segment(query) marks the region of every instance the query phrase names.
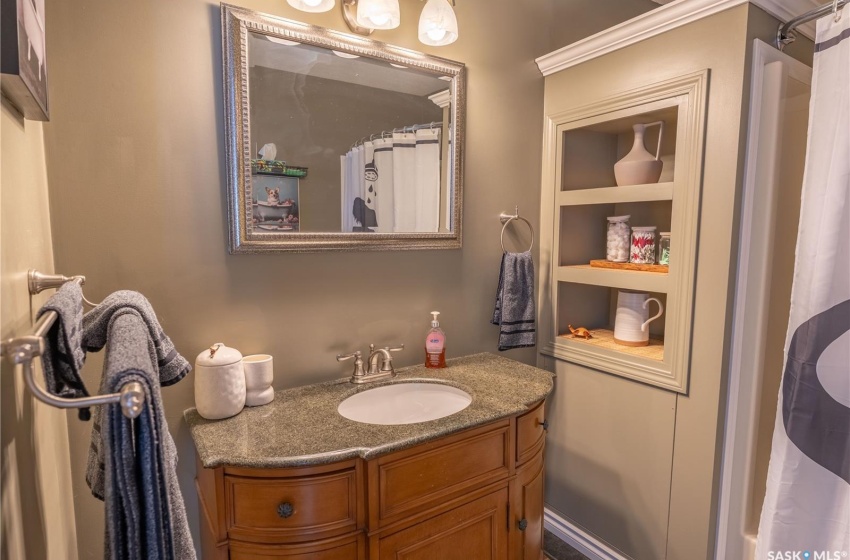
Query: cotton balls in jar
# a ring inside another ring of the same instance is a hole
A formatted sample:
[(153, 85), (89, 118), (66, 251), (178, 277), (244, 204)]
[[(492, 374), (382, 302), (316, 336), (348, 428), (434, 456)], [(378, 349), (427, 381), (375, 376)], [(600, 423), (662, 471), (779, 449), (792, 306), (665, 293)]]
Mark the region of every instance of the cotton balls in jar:
[(613, 262), (629, 262), (630, 238), (630, 228), (629, 221), (630, 215), (622, 216), (608, 217), (606, 259)]

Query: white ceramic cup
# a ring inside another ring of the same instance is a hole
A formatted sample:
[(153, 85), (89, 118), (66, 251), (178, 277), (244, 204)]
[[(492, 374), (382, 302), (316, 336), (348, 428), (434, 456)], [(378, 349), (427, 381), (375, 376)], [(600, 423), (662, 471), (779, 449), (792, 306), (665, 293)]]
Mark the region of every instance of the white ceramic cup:
[(245, 406), (258, 406), (270, 403), (274, 398), (274, 391), (272, 387), (273, 377), (273, 359), (271, 355), (260, 354), (246, 356), (242, 359), (242, 363), (245, 377), (246, 391)]

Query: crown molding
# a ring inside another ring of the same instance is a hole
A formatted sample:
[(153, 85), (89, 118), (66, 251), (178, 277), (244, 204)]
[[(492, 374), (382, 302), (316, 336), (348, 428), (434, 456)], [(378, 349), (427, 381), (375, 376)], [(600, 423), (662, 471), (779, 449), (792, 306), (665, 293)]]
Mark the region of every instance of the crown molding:
[[(783, 22), (791, 19), (818, 6), (817, 0), (675, 0), (634, 18), (536, 59), (540, 72), (545, 76), (582, 63), (723, 11), (749, 2), (759, 7)], [(800, 33), (810, 38), (814, 37), (814, 22), (798, 27)]]
[(445, 108), (448, 107), (451, 101), (451, 93), (450, 89), (446, 89), (446, 90), (427, 96), (432, 102), (441, 108)]

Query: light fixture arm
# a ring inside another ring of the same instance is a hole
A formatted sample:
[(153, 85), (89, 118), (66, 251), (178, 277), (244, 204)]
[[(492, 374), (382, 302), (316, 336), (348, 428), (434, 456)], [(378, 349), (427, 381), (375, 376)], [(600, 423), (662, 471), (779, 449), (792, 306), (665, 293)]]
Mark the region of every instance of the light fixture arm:
[(352, 32), (366, 36), (370, 35), (375, 31), (373, 29), (359, 25), (356, 20), (357, 8), (357, 0), (341, 0), (341, 6), (344, 20)]

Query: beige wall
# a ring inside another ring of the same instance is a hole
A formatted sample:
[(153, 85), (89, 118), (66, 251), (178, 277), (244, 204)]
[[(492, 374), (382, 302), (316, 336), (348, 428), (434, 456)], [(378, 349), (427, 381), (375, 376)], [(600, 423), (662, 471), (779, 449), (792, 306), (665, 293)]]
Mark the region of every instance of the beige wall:
[(716, 498), (728, 341), (727, 333), (737, 240), (737, 198), (740, 189), (745, 132), (750, 42), (755, 35), (770, 41), (776, 28), (759, 9), (743, 5), (548, 77), (544, 105), (547, 114), (589, 103), (600, 97), (707, 68), (710, 74), (696, 282), (689, 393), (678, 395), (549, 358), (542, 362), (557, 372), (556, 392), (551, 401), (549, 444), (547, 452), (547, 504), (573, 522), (634, 558), (694, 560), (713, 556)]
[(549, 51), (553, 51), (591, 35), (605, 30), (617, 23), (629, 20), (646, 12), (661, 7), (653, 0), (620, 0), (616, 2), (595, 0), (552, 0), (552, 14), (548, 25), (549, 35)]
[[(94, 300), (120, 288), (138, 289), (149, 297), (178, 349), (191, 360), (209, 344), (220, 340), (246, 353), (267, 352), (275, 356), (275, 387), (282, 388), (346, 376), (351, 366), (335, 362), (335, 354), (376, 343), (406, 343), (406, 350), (397, 356), (400, 365), (421, 363), (430, 310), (441, 310), (449, 357), (496, 349), (497, 329), (490, 324), (500, 256), (498, 214), (518, 204), (522, 214), (538, 224), (543, 81), (533, 59), (550, 49), (544, 32), (549, 13), (549, 1), (501, 2), (492, 10), (476, 2), (457, 2), (461, 37), (453, 46), (427, 49), (416, 40), (415, 27), (422, 4), (417, 0), (402, 1), (403, 25), (396, 31), (374, 33), (377, 39), (465, 62), (469, 70), (464, 205), (464, 246), (462, 250), (373, 253), (227, 255), (226, 240), (219, 4), (207, 0), (117, 3), (110, 0), (49, 2), (52, 114), (45, 135), (57, 271), (88, 275), (87, 295)], [(89, 496), (83, 479), (90, 426), (71, 420), (69, 428), (74, 482), (81, 558), (99, 557), (102, 544), (102, 505)], [(192, 447), (181, 413), (193, 404), (193, 375), (163, 392), (168, 420), (180, 451), (180, 476), (193, 527), (198, 528)], [(338, 10), (319, 16), (295, 11), (279, 0), (241, 1), (247, 7), (337, 29), (346, 29)], [(99, 362), (92, 357), (85, 370), (88, 385), (97, 386)], [(511, 351), (506, 355), (533, 364), (534, 349)]]
[[(66, 413), (38, 402), (30, 395), (18, 370), (4, 358), (0, 363), (0, 398), (2, 445), (2, 546), (0, 556), (4, 559), (73, 559), (78, 558), (72, 500)], [(24, 333), (30, 328), (32, 315), (49, 294), (29, 298), (27, 287), (27, 269), (33, 268), (52, 273), (53, 267), (42, 123), (25, 120), (3, 100), (0, 109), (0, 250), (0, 337), (4, 340)]]

